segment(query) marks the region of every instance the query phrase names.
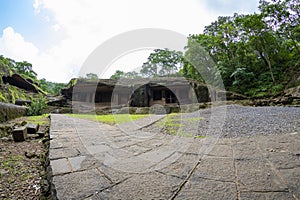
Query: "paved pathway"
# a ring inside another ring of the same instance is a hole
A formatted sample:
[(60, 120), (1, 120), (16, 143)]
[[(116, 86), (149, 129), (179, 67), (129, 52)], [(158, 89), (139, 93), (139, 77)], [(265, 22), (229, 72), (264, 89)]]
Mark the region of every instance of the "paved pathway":
[(161, 118), (162, 116), (154, 116), (150, 119), (141, 120), (135, 124), (128, 124), (117, 127), (86, 120), (74, 118), (64, 115), (58, 115), (52, 114), (51, 119), (50, 137), (51, 137), (49, 156), (50, 160), (53, 193), (59, 199), (250, 199), (300, 199), (300, 133), (296, 132), (282, 135), (262, 136), (257, 136), (250, 138), (222, 139), (217, 140), (213, 138), (197, 139), (150, 133), (140, 131), (139, 128)]

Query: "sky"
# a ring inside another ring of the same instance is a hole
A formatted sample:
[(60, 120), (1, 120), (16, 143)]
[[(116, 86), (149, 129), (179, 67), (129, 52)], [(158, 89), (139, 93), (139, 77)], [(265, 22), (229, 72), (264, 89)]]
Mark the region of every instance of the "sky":
[[(27, 61), (33, 64), (33, 70), (38, 73), (38, 78), (44, 78), (49, 81), (67, 83), (71, 78), (79, 76), (82, 65), (91, 53), (101, 44), (113, 37), (128, 31), (145, 28), (154, 28), (170, 30), (185, 35), (202, 33), (205, 26), (217, 20), (218, 16), (230, 16), (234, 13), (241, 13), (245, 14), (258, 12), (258, 6), (259, 0), (153, 0), (50, 0), (0, 0), (0, 55), (11, 58), (17, 61)], [(132, 52), (113, 61), (109, 70), (100, 78), (108, 78), (115, 70), (130, 71), (142, 65), (146, 61), (151, 49)]]

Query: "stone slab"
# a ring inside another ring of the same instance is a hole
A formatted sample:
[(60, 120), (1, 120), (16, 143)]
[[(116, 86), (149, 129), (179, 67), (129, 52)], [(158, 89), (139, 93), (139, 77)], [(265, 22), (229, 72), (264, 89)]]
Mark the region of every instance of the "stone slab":
[(243, 160), (236, 160), (237, 172), (238, 179), (239, 185), (241, 191), (259, 191), (263, 192), (278, 191), (286, 192), (288, 189), (285, 184), (268, 165), (267, 165), (265, 160), (251, 159), (247, 160), (247, 159)]
[(228, 158), (210, 157), (206, 157), (202, 159), (201, 160), (199, 165), (196, 169), (194, 173), (189, 180), (193, 181), (197, 181), (203, 179), (215, 180), (217, 181), (230, 182), (235, 183), (235, 179), (234, 162), (232, 158)]
[(216, 181), (210, 180), (200, 179), (195, 182), (196, 181), (188, 181), (177, 197), (174, 199), (182, 199), (197, 200), (201, 199), (202, 200), (210, 200), (214, 199), (218, 200), (225, 199), (237, 199), (237, 193), (236, 188), (234, 183)]
[(183, 180), (175, 177), (167, 176), (159, 173), (151, 172), (153, 173), (142, 174), (138, 174), (132, 177), (127, 179), (119, 184), (104, 191), (98, 194), (98, 199), (157, 199), (170, 199), (175, 191)]
[(159, 133), (155, 134), (134, 130), (130, 135), (117, 127), (88, 120), (74, 118), (64, 115), (51, 115), (52, 118), (50, 132), (53, 138), (50, 142), (50, 164), (53, 174), (53, 184), (57, 191), (56, 196), (60, 199), (294, 199), (299, 198), (300, 191), (299, 162), (299, 133), (278, 135), (220, 139), (215, 139), (207, 137), (203, 139), (184, 138)]
[(69, 160), (65, 158), (61, 158), (63, 159), (52, 160), (50, 163), (52, 170), (52, 175), (54, 176), (62, 174), (69, 173), (72, 171), (71, 167), (68, 161)]
[(58, 199), (83, 199), (90, 198), (97, 193), (102, 190), (109, 187), (111, 185), (109, 181), (96, 169), (91, 169), (89, 170), (88, 170), (77, 172), (67, 174), (60, 176), (55, 176), (53, 177), (53, 181), (55, 184), (56, 195)]

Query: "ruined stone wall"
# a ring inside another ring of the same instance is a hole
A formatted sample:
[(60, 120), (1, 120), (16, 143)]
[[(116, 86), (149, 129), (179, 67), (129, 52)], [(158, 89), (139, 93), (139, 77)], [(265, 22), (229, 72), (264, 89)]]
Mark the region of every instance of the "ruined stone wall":
[(22, 106), (18, 106), (13, 104), (9, 104), (0, 102), (0, 122), (4, 122), (18, 117), (25, 116), (26, 114), (26, 107)]

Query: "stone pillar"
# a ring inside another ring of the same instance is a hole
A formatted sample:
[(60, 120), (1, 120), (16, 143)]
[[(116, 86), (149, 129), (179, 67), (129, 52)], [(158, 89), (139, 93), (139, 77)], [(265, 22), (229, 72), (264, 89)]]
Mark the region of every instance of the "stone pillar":
[(114, 105), (118, 105), (119, 102), (118, 99), (119, 98), (117, 93), (114, 93), (113, 99), (113, 103)]
[(90, 102), (90, 94), (88, 93), (86, 93), (85, 97), (86, 95), (86, 102)]

